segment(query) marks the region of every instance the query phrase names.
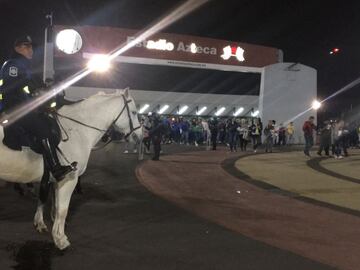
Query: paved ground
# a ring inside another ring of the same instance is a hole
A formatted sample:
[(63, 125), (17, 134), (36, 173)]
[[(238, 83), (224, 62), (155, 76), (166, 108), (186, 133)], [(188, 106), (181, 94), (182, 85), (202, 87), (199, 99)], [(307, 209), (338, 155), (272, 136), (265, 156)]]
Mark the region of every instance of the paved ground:
[[(87, 172), (83, 179), (84, 195), (74, 195), (66, 230), (73, 246), (62, 254), (54, 248), (49, 234), (40, 235), (36, 233), (32, 226), (32, 220), (36, 205), (36, 201), (28, 195), (20, 197), (10, 187), (0, 188), (0, 269), (34, 270), (63, 269), (240, 269), (305, 269), (330, 269), (341, 268), (336, 262), (319, 259), (281, 245), (282, 240), (290, 236), (284, 234), (276, 221), (281, 220), (290, 226), (295, 219), (292, 215), (275, 208), (275, 213), (270, 211), (273, 206), (269, 205), (267, 212), (260, 209), (258, 205), (262, 197), (271, 198), (273, 194), (234, 177), (223, 169), (227, 166), (233, 164), (238, 155), (232, 156), (223, 151), (213, 152), (191, 152), (174, 154), (185, 149), (184, 147), (169, 147), (164, 151), (173, 155), (164, 156), (161, 162), (146, 161), (136, 170), (141, 181), (151, 192), (144, 188), (138, 181), (135, 175), (135, 170), (138, 163), (134, 154), (123, 155), (121, 145), (110, 145), (105, 149), (93, 153)], [(225, 224), (234, 222), (233, 217), (237, 217), (242, 223), (235, 222), (235, 226), (244, 225), (244, 231), (239, 231)], [(330, 245), (326, 239), (317, 244), (311, 252), (315, 254), (320, 247)], [(353, 248), (357, 251), (357, 227), (347, 233), (354, 235)], [(315, 240), (298, 234), (297, 239), (305, 243)], [(253, 194), (252, 190), (260, 190), (261, 196), (254, 198), (245, 196)], [(270, 235), (261, 228), (274, 228), (276, 235)], [(358, 260), (355, 256), (343, 269), (351, 269), (352, 264)], [(223, 222), (217, 221), (218, 213), (222, 211)], [(291, 229), (297, 231), (301, 223)], [(280, 245), (272, 240), (278, 237)], [(343, 254), (345, 250), (340, 248), (338, 253)], [(289, 201), (293, 199), (283, 197)]]
[(262, 155), (252, 155), (239, 159), (234, 165), (249, 178), (267, 183), (283, 190), (291, 192), (293, 196), (300, 196), (316, 200), (333, 205), (358, 211), (360, 210), (360, 151), (352, 150), (348, 158), (340, 159), (315, 157), (308, 159), (300, 152), (277, 153)]
[[(357, 197), (352, 188), (357, 188), (354, 182), (350, 183), (355, 186), (348, 187), (348, 183), (329, 175), (325, 175), (323, 180), (323, 172), (314, 171), (314, 165), (319, 159), (307, 160), (300, 152), (296, 152), (262, 155), (253, 155), (241, 158), (238, 163), (239, 155), (221, 151), (215, 153), (203, 152), (197, 152), (174, 155), (166, 157), (162, 163), (145, 162), (138, 169), (139, 180), (154, 193), (197, 215), (214, 222), (250, 238), (290, 251), (299, 255), (339, 269), (358, 269), (360, 264), (360, 219), (357, 211), (345, 207), (350, 205), (355, 206), (358, 201)], [(316, 200), (325, 197), (326, 191), (331, 189), (333, 193), (340, 192), (341, 196), (334, 194), (328, 196), (325, 204)], [(302, 191), (312, 199), (305, 200), (302, 193), (298, 194), (294, 191)], [(343, 201), (342, 207), (336, 207), (330, 204), (331, 201), (336, 205), (339, 201)], [(351, 163), (359, 157), (355, 156), (347, 161)], [(235, 162), (241, 171), (237, 171), (233, 168)], [(292, 192), (283, 191), (284, 186)], [(292, 263), (291, 270), (296, 265)], [(333, 161), (324, 161), (325, 164)], [(357, 166), (352, 170), (358, 170)], [(319, 269), (315, 267), (309, 269)]]

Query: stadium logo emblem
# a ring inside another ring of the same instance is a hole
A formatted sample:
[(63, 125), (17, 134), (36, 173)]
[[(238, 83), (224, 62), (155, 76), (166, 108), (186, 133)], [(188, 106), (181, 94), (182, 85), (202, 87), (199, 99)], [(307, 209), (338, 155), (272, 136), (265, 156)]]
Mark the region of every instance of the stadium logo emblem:
[(223, 48), (223, 53), (221, 56), (224, 60), (228, 60), (229, 59), (233, 56), (236, 57), (237, 60), (241, 62), (245, 61), (244, 54), (244, 49), (240, 47), (231, 47), (230, 45)]

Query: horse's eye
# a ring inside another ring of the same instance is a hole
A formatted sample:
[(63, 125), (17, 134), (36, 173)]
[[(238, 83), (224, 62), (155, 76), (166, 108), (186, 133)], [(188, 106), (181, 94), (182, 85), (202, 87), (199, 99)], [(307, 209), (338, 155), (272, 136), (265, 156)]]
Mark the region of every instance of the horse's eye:
[(138, 113), (136, 111), (132, 111), (132, 114), (135, 115)]

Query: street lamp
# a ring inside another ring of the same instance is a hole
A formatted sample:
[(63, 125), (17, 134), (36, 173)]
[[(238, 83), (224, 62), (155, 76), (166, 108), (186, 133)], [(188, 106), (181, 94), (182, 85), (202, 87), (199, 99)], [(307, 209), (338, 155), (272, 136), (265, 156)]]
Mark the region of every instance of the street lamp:
[(312, 103), (311, 107), (313, 108), (311, 109), (318, 110), (321, 106), (321, 102), (317, 101), (319, 100), (314, 100)]
[(97, 54), (92, 56), (87, 65), (88, 68), (92, 71), (99, 72), (101, 73), (106, 71), (110, 68), (110, 64), (111, 60), (109, 56), (105, 55)]
[(81, 36), (76, 30), (72, 29), (66, 29), (59, 31), (59, 32), (56, 36), (56, 45), (60, 51), (61, 51), (67, 54), (74, 54), (78, 52), (81, 49), (82, 45), (82, 40)]

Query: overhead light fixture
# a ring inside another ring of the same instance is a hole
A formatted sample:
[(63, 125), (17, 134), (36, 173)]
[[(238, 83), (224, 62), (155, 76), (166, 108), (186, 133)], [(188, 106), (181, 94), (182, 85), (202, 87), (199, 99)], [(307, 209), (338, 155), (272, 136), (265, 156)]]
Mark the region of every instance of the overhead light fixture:
[(92, 56), (87, 65), (88, 68), (93, 71), (99, 72), (103, 72), (107, 71), (110, 67), (110, 64), (111, 60), (109, 56), (108, 55), (96, 54)]
[(181, 115), (189, 108), (187, 105), (184, 105), (183, 107), (179, 109), (178, 114)]
[(163, 114), (169, 107), (169, 105), (164, 105), (158, 112), (159, 114)]
[(237, 117), (235, 116), (237, 116), (245, 110), (243, 109), (245, 108), (241, 107), (239, 109), (234, 112), (233, 116)]
[(257, 117), (259, 114), (259, 110), (255, 110), (257, 111), (251, 112), (251, 116), (253, 117)]
[(56, 38), (55, 42), (58, 49), (63, 52), (67, 54), (74, 54), (81, 50), (82, 44), (82, 40), (81, 36), (76, 30), (72, 29), (65, 29), (60, 31), (59, 32), (56, 36)]
[(198, 112), (197, 110), (196, 115), (200, 115), (208, 108), (206, 106), (202, 107)]
[(145, 112), (150, 106), (149, 104), (144, 104), (144, 105), (141, 109), (140, 107), (139, 113), (141, 114)]
[(317, 110), (321, 107), (321, 102), (317, 101), (319, 100), (314, 100), (312, 103), (312, 109)]
[(222, 114), (225, 110), (227, 108), (224, 107), (222, 107), (214, 113), (216, 114), (214, 115), (218, 116)]

